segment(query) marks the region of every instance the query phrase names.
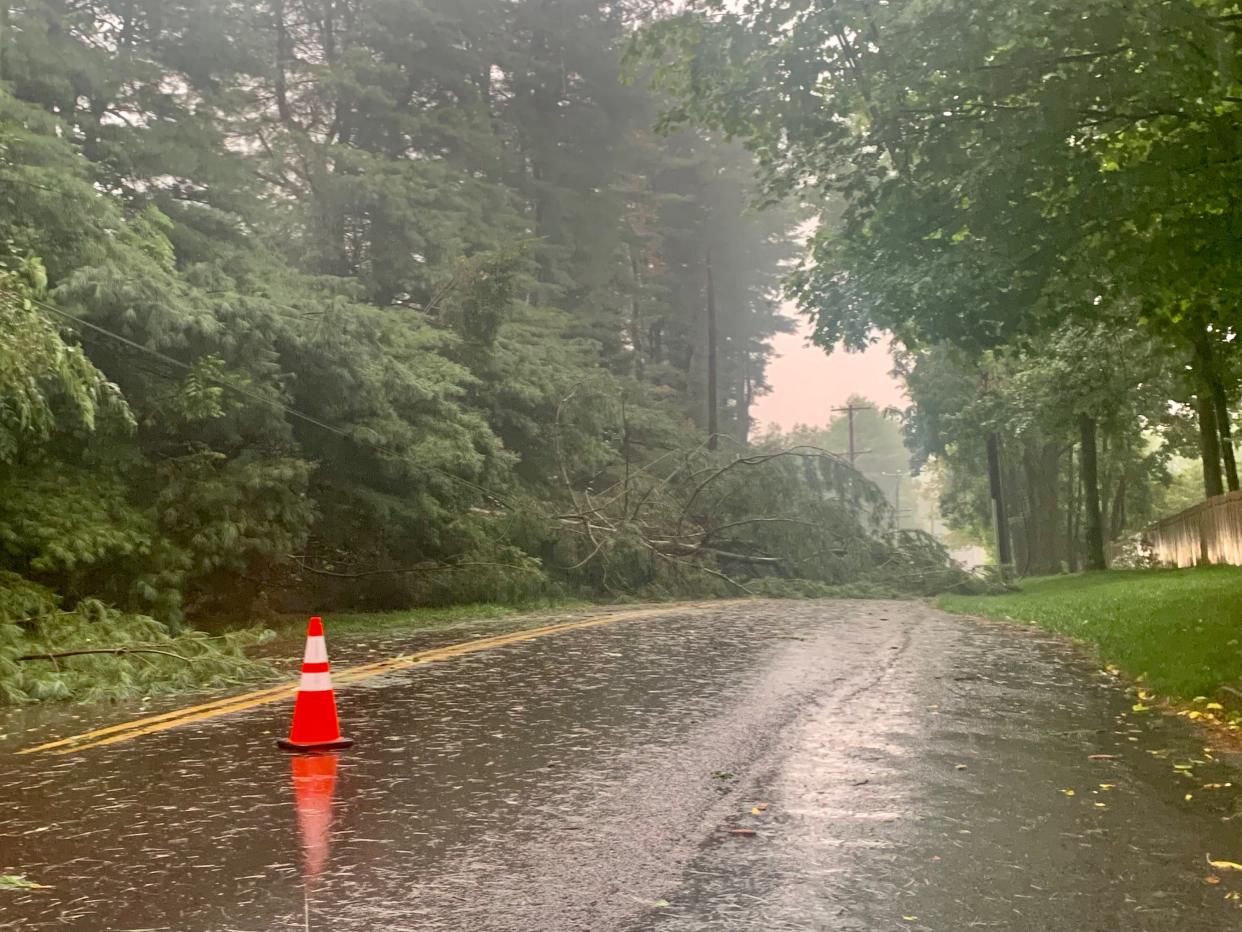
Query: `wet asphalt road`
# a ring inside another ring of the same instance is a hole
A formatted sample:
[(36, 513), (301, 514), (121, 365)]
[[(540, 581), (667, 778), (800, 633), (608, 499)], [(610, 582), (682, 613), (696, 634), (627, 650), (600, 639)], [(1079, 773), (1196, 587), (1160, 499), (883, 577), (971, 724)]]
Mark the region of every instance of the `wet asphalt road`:
[[(1242, 807), (1237, 770), (1209, 754), (1186, 720), (1130, 710), (1134, 699), (1070, 647), (1024, 630), (943, 615), (916, 603), (761, 602), (622, 622), (504, 647), (357, 683), (337, 694), (354, 749), (310, 765), (275, 751), (271, 740), (287, 728), (288, 706), (279, 704), (71, 755), (0, 756), (0, 872), (21, 872), (52, 890), (0, 893), (0, 929), (163, 930), (439, 930), (469, 932), (756, 930), (1166, 930), (1172, 932), (1242, 929), (1242, 873), (1209, 867), (1205, 857), (1242, 861)], [(75, 730), (44, 709), (0, 718), (0, 730), (27, 743)]]

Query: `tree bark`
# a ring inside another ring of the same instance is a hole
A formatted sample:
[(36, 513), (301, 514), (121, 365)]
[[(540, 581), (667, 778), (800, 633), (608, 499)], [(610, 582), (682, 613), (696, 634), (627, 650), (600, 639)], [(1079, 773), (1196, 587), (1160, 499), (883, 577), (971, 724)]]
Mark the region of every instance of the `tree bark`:
[(663, 331), (664, 323), (658, 320), (651, 323), (648, 328), (648, 355), (652, 363), (657, 364), (661, 363), (664, 359)]
[(634, 370), (637, 377), (641, 379), (644, 374), (643, 324), (641, 294), (643, 286), (643, 280), (637, 250), (631, 242), (628, 246), (632, 280), (632, 285), (630, 330), (632, 347), (634, 355)]
[(1069, 572), (1077, 572), (1078, 568), (1077, 537), (1077, 523), (1078, 503), (1077, 486), (1078, 478), (1075, 471), (1075, 453), (1073, 443), (1068, 450), (1066, 509), (1066, 565)]
[(1218, 429), (1226, 482), (1229, 491), (1239, 491), (1238, 469), (1233, 444), (1228, 403), (1224, 385), (1214, 365), (1210, 374), (1213, 403)]
[(1025, 572), (1040, 575), (1048, 575), (1060, 571), (1060, 558), (1058, 542), (1058, 477), (1060, 456), (1057, 444), (1027, 440), (1023, 446), (1023, 469), (1027, 490), (1027, 554)]
[(334, 0), (324, 0), (321, 24), (322, 40), (325, 60), (330, 65), (335, 63), (337, 58), (336, 27), (335, 17), (336, 13)]
[[(1210, 498), (1224, 493), (1224, 483), (1221, 466), (1222, 458), (1221, 439), (1228, 424), (1222, 425), (1217, 410), (1217, 384), (1219, 380), (1215, 368), (1211, 339), (1205, 326), (1200, 325), (1193, 339), (1194, 369), (1197, 385), (1197, 407), (1205, 496)], [(1223, 384), (1219, 392), (1219, 397), (1224, 398)], [(1235, 464), (1233, 482), (1237, 481)]]
[(753, 402), (753, 387), (751, 379), (751, 358), (748, 351), (743, 351), (741, 372), (738, 385), (737, 430), (738, 439), (743, 446), (748, 445), (751, 426), (751, 409)]
[(291, 57), (285, 14), (285, 0), (271, 0), (271, 10), (276, 36), (276, 58), (274, 76), (274, 89), (278, 113), (281, 122), (287, 125), (293, 125), (292, 115), (288, 100), (286, 69)]
[(719, 424), (718, 420), (717, 323), (716, 307), (711, 253), (709, 248), (706, 255), (706, 301), (707, 323), (707, 415), (708, 449), (713, 450), (718, 449)]
[(1081, 446), (1081, 466), (1086, 514), (1085, 541), (1086, 545), (1085, 566), (1087, 570), (1099, 571), (1106, 569), (1102, 516), (1100, 504), (1097, 450), (1097, 426), (1094, 418), (1084, 414), (1079, 419)]
[(1214, 405), (1208, 391), (1201, 389), (1197, 401), (1202, 465), (1205, 496), (1209, 498), (1223, 494), (1224, 490), (1222, 476), (1219, 438)]
[(1118, 480), (1110, 513), (1110, 540), (1117, 540), (1124, 531), (1127, 517), (1126, 510), (1126, 495), (1128, 484), (1128, 477), (1124, 471)]
[(1097, 421), (1097, 451), (1096, 455), (1097, 463), (1101, 464), (1097, 474), (1097, 487), (1100, 491), (1100, 510), (1101, 518), (1100, 525), (1106, 542), (1109, 538), (1106, 532), (1110, 525), (1110, 517), (1111, 499), (1109, 491), (1112, 487), (1112, 475), (1115, 457), (1110, 449), (1110, 435), (1106, 431), (1102, 436), (1098, 430)]
[(0, 5), (0, 81), (7, 80), (8, 75), (7, 54), (7, 48), (9, 40), (10, 24), (10, 5), (8, 0), (4, 0)]
[(997, 433), (993, 432), (987, 436), (987, 458), (991, 496), (993, 503), (993, 513), (997, 543), (997, 553), (998, 561), (1002, 568), (1012, 565), (1013, 559), (1009, 528), (1009, 522), (1001, 473), (1000, 454), (1000, 441)]

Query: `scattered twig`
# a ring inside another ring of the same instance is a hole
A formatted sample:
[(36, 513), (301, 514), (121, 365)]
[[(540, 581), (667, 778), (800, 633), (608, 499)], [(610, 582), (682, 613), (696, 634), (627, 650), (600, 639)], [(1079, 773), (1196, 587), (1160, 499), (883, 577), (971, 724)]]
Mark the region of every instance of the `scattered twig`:
[(512, 564), (482, 561), (468, 561), (418, 564), (413, 566), (387, 569), (377, 569), (351, 573), (342, 573), (313, 567), (299, 560), (297, 565), (301, 571), (325, 577), (344, 579), (358, 579), (386, 575), (400, 575), (414, 573), (449, 571), (472, 567), (494, 567), (529, 572), (539, 572), (535, 568), (516, 564)]
[(748, 595), (755, 595), (753, 591), (743, 584), (723, 573), (706, 566), (678, 559), (654, 549), (650, 548), (657, 556), (672, 563), (711, 575), (722, 580)]

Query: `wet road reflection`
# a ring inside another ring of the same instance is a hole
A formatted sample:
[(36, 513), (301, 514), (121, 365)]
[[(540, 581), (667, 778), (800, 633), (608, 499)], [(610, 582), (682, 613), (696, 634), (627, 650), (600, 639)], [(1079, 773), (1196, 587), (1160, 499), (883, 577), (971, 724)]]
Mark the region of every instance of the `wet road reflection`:
[[(0, 929), (345, 930), (827, 929), (1141, 929), (1195, 932), (1239, 927), (1242, 914), (1228, 898), (1233, 879), (1206, 885), (1204, 853), (1242, 860), (1242, 836), (1231, 823), (1238, 783), (1179, 720), (1128, 716), (1127, 697), (1054, 642), (938, 614), (913, 603), (765, 603), (621, 623), (509, 646), (354, 684), (338, 693), (343, 725), (358, 744), (339, 755), (288, 758), (271, 744), (287, 727), (289, 708), (279, 704), (65, 757), (5, 757), (0, 777), (0, 865), (54, 888), (0, 897)], [(1182, 799), (1192, 788), (1174, 764), (1193, 759), (1195, 801)]]
[(309, 888), (327, 866), (330, 850), (330, 833), (332, 818), (333, 797), (337, 778), (338, 754), (333, 752), (310, 754), (301, 754), (291, 757), (290, 763), (293, 793), (304, 859), (303, 879)]

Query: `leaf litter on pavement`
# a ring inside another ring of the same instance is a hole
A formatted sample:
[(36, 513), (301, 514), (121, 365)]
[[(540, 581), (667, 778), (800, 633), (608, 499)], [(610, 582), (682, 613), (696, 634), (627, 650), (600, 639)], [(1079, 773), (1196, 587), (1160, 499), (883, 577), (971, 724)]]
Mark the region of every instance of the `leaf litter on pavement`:
[(12, 874), (0, 874), (0, 889), (37, 890), (53, 889), (50, 886), (31, 881), (22, 875)]

